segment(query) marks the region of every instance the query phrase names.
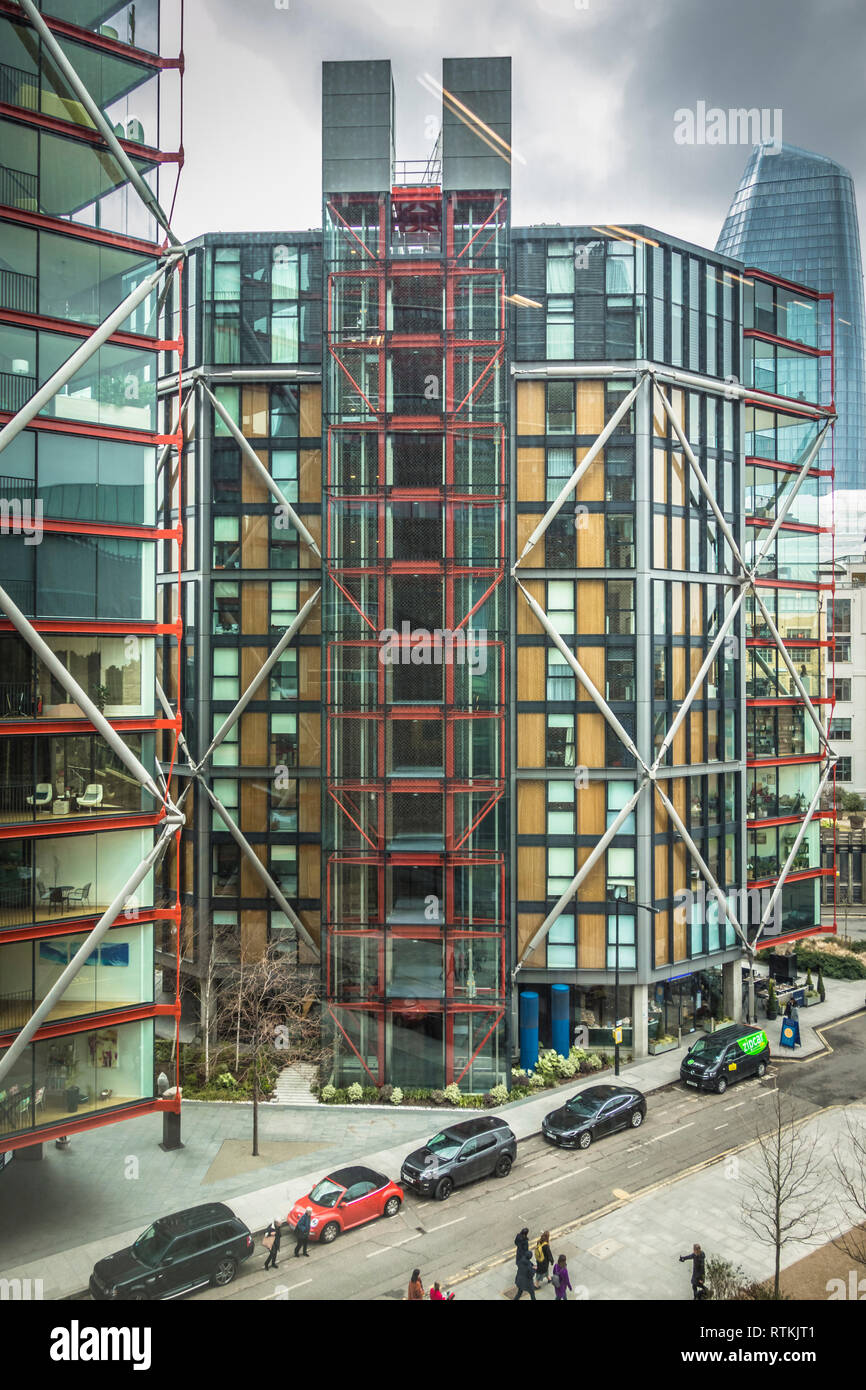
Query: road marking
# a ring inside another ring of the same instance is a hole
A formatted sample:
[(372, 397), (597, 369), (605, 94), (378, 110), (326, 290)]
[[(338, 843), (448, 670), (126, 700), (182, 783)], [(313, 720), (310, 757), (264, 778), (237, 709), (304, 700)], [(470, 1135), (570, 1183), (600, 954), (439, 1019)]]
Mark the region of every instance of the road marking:
[(727, 1111), (737, 1108), (740, 1108), (746, 1104), (745, 1100), (741, 1102), (723, 1107)]
[(722, 1129), (720, 1128), (728, 1127), (729, 1123), (730, 1122), (724, 1122), (724, 1123), (714, 1127), (716, 1131), (717, 1130)]
[(529, 1188), (525, 1188), (509, 1197), (509, 1201), (518, 1200), (528, 1194), (555, 1184), (567, 1178), (572, 1177), (587, 1170), (586, 1166), (580, 1169), (571, 1171), (549, 1180)]
[(626, 1191), (622, 1189), (612, 1189), (613, 1196), (621, 1200), (629, 1200), (630, 1194)]
[(688, 1122), (687, 1124), (679, 1126), (677, 1128), (660, 1135), (656, 1136), (652, 1139), (648, 1140), (647, 1143), (653, 1143), (675, 1134), (679, 1134), (685, 1129), (693, 1126), (697, 1122)]
[(373, 1258), (403, 1246), (404, 1245), (420, 1238), (426, 1232), (420, 1232), (409, 1237), (402, 1241), (381, 1248), (367, 1255), (366, 1258)]
[(312, 1277), (295, 1285), (285, 1288), (280, 1291), (266, 1296), (265, 1301), (284, 1298), (289, 1293), (312, 1282)]
[(771, 1089), (762, 1091), (759, 1095), (755, 1096), (757, 1100), (776, 1094), (777, 1088), (771, 1088)]
[(428, 1229), (427, 1234), (431, 1233), (460, 1222), (468, 1218), (461, 1216), (450, 1221)]
[(637, 1162), (630, 1165), (627, 1165), (627, 1169), (631, 1169), (641, 1165), (642, 1159), (641, 1161), (637, 1161)]

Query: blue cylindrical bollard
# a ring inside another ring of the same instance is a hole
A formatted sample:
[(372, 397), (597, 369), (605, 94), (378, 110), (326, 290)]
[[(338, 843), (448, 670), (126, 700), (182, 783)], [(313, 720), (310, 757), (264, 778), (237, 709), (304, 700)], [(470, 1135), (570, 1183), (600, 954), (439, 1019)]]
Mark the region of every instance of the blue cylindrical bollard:
[(537, 1063), (539, 1054), (538, 1039), (539, 999), (536, 991), (524, 991), (520, 993), (519, 1010), (520, 1065), (523, 1070), (532, 1071)]
[(552, 985), (551, 992), (551, 1043), (553, 1050), (563, 1056), (568, 1056), (570, 1049), (569, 1024), (569, 986), (561, 983)]

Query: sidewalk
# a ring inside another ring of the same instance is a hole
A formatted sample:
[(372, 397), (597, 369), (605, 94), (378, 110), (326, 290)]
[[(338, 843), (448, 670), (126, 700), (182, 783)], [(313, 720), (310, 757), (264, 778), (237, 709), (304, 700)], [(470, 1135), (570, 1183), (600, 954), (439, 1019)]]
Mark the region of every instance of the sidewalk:
[[(743, 1223), (739, 1209), (752, 1171), (754, 1144), (688, 1175), (666, 1182), (644, 1196), (618, 1202), (610, 1212), (587, 1219), (551, 1237), (554, 1258), (566, 1254), (573, 1291), (568, 1297), (583, 1300), (689, 1300), (691, 1265), (678, 1263), (678, 1255), (690, 1252), (695, 1241), (701, 1244), (708, 1257), (719, 1256), (740, 1267), (750, 1281), (762, 1281), (773, 1275), (774, 1251)], [(850, 1227), (835, 1197), (831, 1153), (846, 1133), (845, 1114), (866, 1121), (866, 1107), (860, 1105), (831, 1109), (803, 1123), (804, 1132), (817, 1135), (816, 1151), (828, 1176), (829, 1201), (822, 1227), (821, 1244)], [(513, 1249), (478, 1273), (471, 1271), (443, 1281), (443, 1286), (454, 1290), (457, 1299), (470, 1301), (510, 1298), (515, 1296)], [(816, 1248), (816, 1242), (793, 1241), (782, 1249), (782, 1268), (787, 1268)], [(838, 1269), (832, 1273), (846, 1279), (851, 1260), (840, 1251)], [(536, 1293), (538, 1301), (554, 1301), (553, 1286), (546, 1285)]]
[[(0, 1230), (3, 1234), (0, 1277), (42, 1279), (45, 1299), (71, 1297), (85, 1290), (95, 1261), (132, 1242), (157, 1216), (209, 1200), (225, 1200), (253, 1231), (260, 1231), (329, 1169), (358, 1161), (394, 1177), (405, 1154), (448, 1117), (463, 1118), (458, 1112), (425, 1109), (260, 1105), (259, 1113), (261, 1161), (250, 1159), (251, 1107), (244, 1104), (186, 1102), (183, 1108), (182, 1149), (168, 1154), (159, 1149), (163, 1121), (154, 1115), (76, 1135), (66, 1153), (46, 1144), (42, 1162), (14, 1161), (0, 1176)], [(828, 981), (826, 1003), (799, 1012), (803, 1045), (792, 1059), (779, 1049), (780, 1020), (767, 1026), (774, 1059), (786, 1066), (824, 1050), (815, 1028), (862, 1009), (866, 982)], [(621, 1079), (646, 1093), (677, 1081), (682, 1057), (697, 1035), (690, 1035), (681, 1048), (621, 1068)], [(543, 1115), (559, 1102), (549, 1090), (494, 1111), (506, 1117), (519, 1140), (539, 1132)], [(580, 1086), (594, 1084), (588, 1076)]]

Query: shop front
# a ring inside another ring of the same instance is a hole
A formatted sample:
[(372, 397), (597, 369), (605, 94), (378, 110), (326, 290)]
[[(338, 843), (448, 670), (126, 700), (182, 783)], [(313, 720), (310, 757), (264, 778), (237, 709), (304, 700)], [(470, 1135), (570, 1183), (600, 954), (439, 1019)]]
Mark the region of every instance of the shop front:
[(685, 974), (650, 985), (648, 993), (648, 1043), (653, 1044), (667, 1038), (674, 1038), (691, 1033), (708, 1025), (709, 1021), (721, 1015), (723, 994), (722, 971), (716, 967), (708, 970)]

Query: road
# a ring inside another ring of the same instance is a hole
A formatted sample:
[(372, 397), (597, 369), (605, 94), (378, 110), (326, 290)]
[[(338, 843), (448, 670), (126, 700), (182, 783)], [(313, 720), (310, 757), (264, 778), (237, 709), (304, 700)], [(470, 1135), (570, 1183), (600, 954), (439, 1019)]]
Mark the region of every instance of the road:
[(768, 1129), (775, 1096), (780, 1089), (799, 1118), (828, 1105), (863, 1098), (866, 1092), (862, 1061), (866, 1040), (866, 1015), (827, 1029), (826, 1038), (833, 1051), (809, 1061), (775, 1064), (764, 1079), (740, 1083), (722, 1096), (688, 1093), (678, 1083), (648, 1096), (648, 1114), (642, 1129), (606, 1137), (586, 1151), (559, 1151), (538, 1136), (521, 1141), (512, 1174), (457, 1191), (445, 1204), (408, 1195), (401, 1213), (391, 1221), (381, 1220), (340, 1237), (330, 1248), (310, 1247), (310, 1260), (294, 1259), (292, 1240), (284, 1241), (279, 1270), (263, 1272), (264, 1251), (258, 1252), (233, 1284), (225, 1289), (209, 1289), (193, 1297), (208, 1301), (403, 1298), (413, 1263), (424, 1267), (426, 1283), (437, 1277), (446, 1286), (470, 1267), (479, 1267), (510, 1250), (515, 1232), (526, 1224), (533, 1233), (545, 1227), (556, 1230), (618, 1202), (627, 1201), (747, 1142)]

